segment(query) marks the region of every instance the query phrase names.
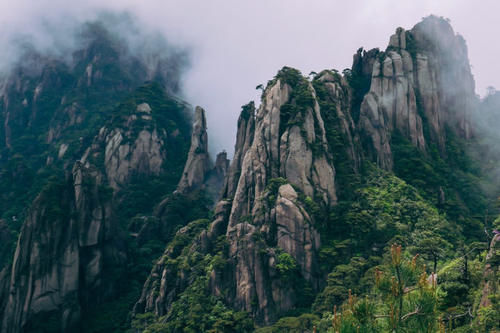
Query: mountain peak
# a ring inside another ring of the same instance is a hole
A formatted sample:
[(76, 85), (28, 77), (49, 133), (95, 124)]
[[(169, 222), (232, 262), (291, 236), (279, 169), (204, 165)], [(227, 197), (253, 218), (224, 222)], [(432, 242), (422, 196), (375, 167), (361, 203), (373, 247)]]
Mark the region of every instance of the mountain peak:
[[(477, 103), (465, 44), (445, 19), (429, 16), (409, 30), (397, 28), (385, 50), (356, 51), (351, 70), (327, 69), (305, 76), (297, 69), (284, 66), (262, 91), (260, 106), (252, 102), (242, 106), (238, 122), (234, 157), (230, 164), (224, 151), (211, 160), (208, 151), (208, 128), (205, 110), (178, 100), (171, 93), (177, 91), (183, 56), (163, 48), (141, 48), (142, 36), (133, 43), (107, 23), (91, 21), (82, 27), (72, 63), (34, 53), (30, 55), (33, 72), (23, 74), (22, 67), (13, 72), (1, 94), (0, 109), (0, 191), (0, 239), (12, 245), (14, 232), (20, 233), (15, 254), (0, 262), (0, 309), (2, 332), (38, 331), (112, 331), (131, 326), (138, 332), (152, 328), (163, 331), (253, 331), (255, 325), (277, 325), (265, 331), (311, 331), (316, 323), (322, 332), (350, 317), (353, 321), (344, 327), (377, 332), (398, 325), (405, 329), (422, 319), (421, 328), (437, 329), (445, 318), (458, 318), (450, 310), (468, 306), (479, 289), (479, 274), (471, 280), (460, 263), (470, 257), (469, 267), (480, 273), (480, 256), (453, 257), (455, 252), (463, 250), (465, 241), (482, 241), (489, 219), (482, 219), (488, 200), (480, 182), (485, 176), (465, 152), (477, 147), (470, 115)], [(426, 267), (433, 267), (432, 275), (445, 264), (438, 282), (443, 288), (446, 307), (426, 283)], [(382, 285), (385, 297), (373, 296), (380, 284), (371, 280), (374, 269), (378, 280), (384, 274), (388, 280), (394, 272), (413, 272), (405, 287), (394, 276)], [(356, 300), (353, 294), (366, 294), (363, 302), (376, 310), (351, 318)], [(418, 316), (420, 305), (405, 301), (425, 295), (425, 316)], [(380, 302), (397, 296), (399, 309), (390, 309)], [(13, 246), (0, 244), (0, 254), (13, 254)], [(492, 94), (484, 105), (496, 109), (497, 101)], [(410, 269), (396, 264), (414, 256)], [(401, 287), (417, 293), (390, 293)]]

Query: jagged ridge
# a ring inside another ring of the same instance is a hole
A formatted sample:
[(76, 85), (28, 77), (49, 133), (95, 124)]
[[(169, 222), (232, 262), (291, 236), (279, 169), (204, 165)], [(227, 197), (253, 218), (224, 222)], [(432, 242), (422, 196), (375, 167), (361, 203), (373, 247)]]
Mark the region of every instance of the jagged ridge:
[[(310, 82), (297, 71), (289, 68), (283, 68), (264, 90), (260, 107), (255, 111), (253, 103), (244, 107), (239, 119), (234, 159), (230, 167), (222, 200), (217, 205), (213, 222), (186, 247), (186, 256), (199, 255), (220, 256), (223, 260), (221, 264), (207, 267), (211, 271), (206, 287), (217, 297), (235, 309), (249, 312), (259, 324), (274, 322), (280, 314), (308, 304), (308, 292), (314, 294), (324, 286), (325, 278), (319, 270), (318, 258), (321, 242), (318, 210), (327, 211), (335, 207), (340, 193), (350, 193), (349, 187), (360, 177), (361, 165), (370, 161), (387, 170), (394, 170), (393, 137), (400, 136), (425, 155), (436, 146), (442, 158), (446, 158), (448, 138), (445, 133), (451, 130), (455, 138), (470, 139), (473, 135), (469, 116), (475, 104), (474, 86), (463, 39), (455, 34), (447, 22), (435, 17), (429, 17), (409, 31), (399, 28), (391, 39), (386, 52), (372, 51), (355, 55), (353, 69), (343, 76), (331, 71), (323, 71)], [(176, 299), (186, 293), (187, 281), (196, 279), (199, 273), (186, 267), (176, 277), (162, 260), (150, 277), (134, 310), (136, 314), (150, 312), (174, 321)], [(291, 286), (284, 272), (284, 260), (292, 264), (290, 274), (298, 279)], [(341, 165), (343, 180), (352, 179), (351, 183), (338, 180), (336, 164)], [(223, 238), (228, 247), (221, 252), (216, 246)], [(359, 91), (351, 90), (357, 85), (361, 91), (366, 88), (366, 95), (360, 99)], [(461, 83), (451, 87), (450, 81)]]

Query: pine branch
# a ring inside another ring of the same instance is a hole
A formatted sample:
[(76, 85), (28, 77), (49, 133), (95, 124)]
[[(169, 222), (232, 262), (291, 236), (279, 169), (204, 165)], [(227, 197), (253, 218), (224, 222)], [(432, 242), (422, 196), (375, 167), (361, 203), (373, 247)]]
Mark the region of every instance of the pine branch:
[(471, 307), (469, 307), (467, 311), (461, 314), (456, 315), (452, 315), (448, 316), (447, 320), (451, 320), (462, 317), (469, 315), (471, 318), (475, 318), (474, 317), (471, 312)]
[(417, 307), (415, 310), (415, 311), (408, 313), (401, 317), (402, 322), (403, 321), (414, 315), (422, 315), (422, 313), (418, 312), (421, 310)]

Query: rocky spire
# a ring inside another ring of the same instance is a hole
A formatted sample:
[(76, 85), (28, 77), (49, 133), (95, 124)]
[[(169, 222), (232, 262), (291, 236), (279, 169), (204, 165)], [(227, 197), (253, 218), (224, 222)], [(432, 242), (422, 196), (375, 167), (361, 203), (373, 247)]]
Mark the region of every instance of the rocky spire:
[[(243, 107), (239, 120), (234, 157), (227, 176), (223, 198), (215, 207), (214, 219), (206, 230), (199, 231), (183, 250), (186, 258), (218, 257), (220, 266), (207, 266), (209, 279), (208, 287), (213, 294), (235, 309), (250, 313), (258, 323), (268, 324), (296, 306), (301, 296), (300, 282), (312, 287), (313, 292), (320, 290), (323, 280), (318, 267), (318, 253), (321, 243), (315, 212), (306, 204), (312, 202), (325, 211), (335, 205), (343, 185), (339, 175), (358, 172), (362, 157), (369, 156), (385, 169), (393, 168), (391, 140), (397, 131), (425, 154), (429, 143), (441, 144), (445, 139), (445, 126), (449, 125), (460, 135), (468, 137), (467, 120), (462, 115), (464, 101), (460, 113), (453, 114), (446, 101), (459, 90), (467, 96), (472, 94), (469, 73), (460, 61), (454, 61), (460, 69), (452, 72), (456, 79), (463, 78), (466, 82), (459, 88), (445, 86), (447, 71), (440, 70), (439, 64), (444, 61), (442, 53), (422, 42), (421, 27), (408, 31), (398, 29), (385, 53), (375, 50), (355, 55), (355, 67), (350, 75), (362, 76), (361, 95), (346, 79), (353, 79), (330, 70), (321, 71), (311, 82), (294, 69), (284, 67), (265, 89), (258, 109), (251, 103)], [(134, 309), (135, 313), (153, 312), (169, 321), (172, 306), (195, 278), (197, 273), (185, 265), (175, 265), (178, 254), (168, 247), (145, 284), (141, 298)], [(287, 284), (279, 265), (284, 257), (289, 258), (297, 277), (295, 285)], [(178, 236), (183, 240), (190, 232), (190, 227), (179, 230)], [(459, 37), (445, 32), (445, 37), (455, 41), (460, 46)], [(466, 59), (461, 50), (457, 59)], [(353, 109), (360, 110), (359, 120)], [(223, 244), (224, 250), (214, 252)]]
[[(462, 37), (456, 34), (446, 20), (431, 15), (409, 31), (399, 28), (391, 37), (387, 50), (379, 55), (373, 66), (370, 91), (364, 97), (360, 110), (359, 129), (365, 142), (370, 142), (364, 147), (366, 153), (383, 168), (392, 169), (393, 164), (391, 146), (392, 134), (397, 131), (424, 153), (428, 144), (434, 143), (444, 152), (446, 137), (446, 125), (461, 137), (468, 138), (472, 136), (469, 119), (475, 100), (474, 83), (470, 70), (466, 47)], [(428, 131), (423, 131), (426, 126)]]
[(207, 127), (205, 115), (205, 111), (201, 107), (197, 106), (195, 110), (195, 115), (191, 139), (191, 145), (186, 163), (184, 169), (182, 177), (178, 184), (177, 191), (183, 193), (191, 189), (193, 189), (202, 185), (205, 179), (206, 174), (209, 170), (210, 164), (208, 149)]
[[(116, 207), (121, 199), (113, 195), (119, 192), (131, 182), (133, 177), (147, 178), (180, 167), (165, 158), (170, 152), (166, 149), (189, 138), (188, 125), (179, 123), (174, 133), (168, 133), (164, 125), (155, 119), (155, 111), (159, 109), (157, 101), (167, 97), (157, 87), (143, 87), (158, 99), (142, 100), (132, 109), (117, 109), (114, 117), (107, 122), (93, 139), (79, 160), (66, 170), (66, 177), (59, 180), (51, 179), (30, 206), (22, 227), (11, 266), (0, 272), (0, 332), (11, 333), (31, 330), (40, 323), (40, 318), (53, 318), (59, 325), (56, 331), (71, 332), (79, 330), (82, 317), (89, 309), (116, 296), (116, 290), (111, 287), (117, 277), (109, 273), (110, 269), (122, 268), (125, 262), (124, 233), (118, 223)], [(179, 105), (179, 109), (170, 109), (171, 113), (183, 111)], [(188, 147), (179, 149), (185, 157)], [(0, 220), (0, 241), (2, 237), (2, 220)]]
[[(326, 207), (336, 204), (335, 170), (317, 97), (312, 85), (294, 69), (284, 68), (265, 90), (260, 107), (256, 112), (252, 103), (244, 107), (238, 122), (238, 133), (234, 159), (227, 177), (225, 198), (216, 205), (214, 219), (209, 228), (196, 238), (192, 251), (210, 251), (221, 237), (226, 238), (228, 249), (225, 270), (215, 270), (211, 273), (210, 288), (215, 295), (225, 298), (226, 302), (237, 309), (251, 312), (259, 322), (269, 323), (276, 319), (278, 315), (293, 308), (301, 291), (296, 287), (292, 288), (284, 283), (276, 266), (283, 252), (293, 258), (301, 278), (315, 290), (320, 288), (317, 254), (320, 244), (320, 238), (315, 226), (314, 218), (305, 207), (304, 198), (317, 198), (318, 204)], [(141, 298), (135, 308), (135, 313), (153, 311), (160, 315), (167, 313), (172, 303), (188, 284), (181, 278), (178, 282), (172, 281), (172, 270), (162, 259), (154, 269), (157, 273), (146, 281)], [(190, 271), (180, 274), (189, 279)], [(308, 103), (296, 99), (301, 95)], [(168, 249), (164, 258), (169, 258)]]
[(214, 167), (207, 172), (205, 176), (205, 180), (202, 187), (212, 200), (214, 204), (221, 199), (221, 197), (224, 186), (226, 180), (230, 162), (227, 158), (227, 152), (223, 151), (217, 154)]
[[(264, 94), (262, 103), (257, 112), (253, 140), (242, 160), (238, 184), (235, 192), (226, 234), (229, 244), (229, 256), (234, 262), (234, 278), (230, 290), (235, 290), (229, 299), (237, 308), (254, 313), (259, 321), (270, 322), (277, 312), (285, 311), (293, 306), (294, 292), (282, 290), (273, 264), (279, 251), (284, 251), (292, 256), (296, 261), (302, 275), (314, 288), (318, 288), (316, 257), (316, 252), (320, 245), (319, 235), (315, 229), (313, 219), (297, 199), (299, 190), (306, 196), (319, 198), (324, 205), (331, 205), (336, 203), (335, 173), (325, 135), (324, 125), (313, 87), (304, 78), (297, 77), (300, 86), (292, 86), (285, 80), (288, 75), (298, 75), (291, 69), (283, 69), (276, 82), (267, 88)], [(297, 102), (293, 98), (299, 91), (303, 94), (310, 94), (312, 103), (294, 115), (282, 114), (288, 107), (292, 108)], [(260, 234), (267, 242), (261, 244), (249, 241)], [(269, 188), (270, 184), (277, 184), (276, 193), (270, 193)], [(262, 259), (260, 252), (266, 250), (268, 259)], [(280, 183), (279, 178), (287, 180), (290, 184)], [(270, 201), (265, 200), (271, 194)], [(314, 153), (312, 147), (317, 147)]]
[[(423, 132), (422, 119), (418, 113), (416, 100), (413, 62), (410, 53), (403, 48), (398, 48), (397, 51), (389, 51), (382, 60), (377, 59), (373, 65), (370, 91), (366, 94), (360, 108), (360, 118), (359, 125), (362, 133), (370, 137), (373, 147), (365, 147), (369, 156), (374, 151), (379, 165), (387, 169), (391, 169), (393, 164), (390, 143), (391, 133), (396, 129), (411, 140), (413, 144), (425, 151), (425, 142)], [(400, 45), (399, 41), (405, 36), (404, 29), (399, 29), (397, 35), (391, 37), (391, 43)]]
[(237, 133), (234, 156), (231, 164), (229, 170), (226, 180), (225, 193), (222, 195), (227, 198), (230, 198), (234, 196), (239, 178), (239, 174), (244, 157), (247, 151), (252, 144), (253, 140), (255, 124), (255, 107), (254, 102), (250, 102), (242, 108), (237, 125)]

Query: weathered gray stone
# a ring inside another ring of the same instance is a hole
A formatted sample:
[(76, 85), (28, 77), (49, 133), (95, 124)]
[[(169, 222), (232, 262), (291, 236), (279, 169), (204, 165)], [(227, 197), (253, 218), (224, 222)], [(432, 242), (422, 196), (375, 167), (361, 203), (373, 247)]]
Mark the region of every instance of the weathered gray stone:
[(210, 163), (208, 151), (208, 141), (206, 129), (207, 129), (205, 111), (200, 107), (196, 107), (191, 140), (191, 145), (183, 173), (178, 185), (177, 190), (181, 193), (188, 191), (201, 186), (210, 167)]
[[(277, 247), (293, 256), (303, 277), (315, 287), (319, 287), (316, 259), (321, 240), (314, 226), (314, 222), (299, 201), (297, 191), (290, 185), (281, 186), (272, 205), (268, 206), (270, 194), (267, 187), (271, 180), (278, 177), (285, 178), (306, 196), (323, 198), (323, 205), (327, 206), (336, 204), (335, 172), (329, 150), (319, 104), (315, 101), (314, 106), (307, 109), (302, 124), (288, 126), (280, 134), (280, 109), (283, 104), (290, 102), (291, 87), (278, 80), (266, 89), (261, 106), (256, 111), (251, 104), (243, 111), (238, 122), (238, 130), (235, 156), (228, 173), (223, 200), (217, 204), (215, 217), (208, 231), (202, 233), (192, 245), (200, 249), (210, 249), (218, 237), (226, 235), (228, 245), (229, 272), (211, 272), (210, 287), (213, 293), (222, 297), (235, 308), (253, 313), (259, 321), (269, 322), (275, 319), (277, 314), (291, 309), (296, 301), (296, 294), (280, 283), (276, 266)], [(181, 278), (173, 278), (167, 267), (160, 263), (153, 270), (153, 274), (144, 287), (142, 296), (135, 308), (134, 312), (153, 311), (160, 315), (165, 314), (186, 282)], [(260, 238), (267, 240), (276, 239), (276, 245), (270, 245), (265, 242), (256, 242)], [(309, 84), (311, 95), (317, 99), (313, 87)], [(313, 154), (312, 145), (322, 148)], [(221, 290), (230, 290), (229, 294), (223, 294)], [(332, 95), (339, 96), (339, 91), (333, 91)], [(324, 77), (323, 81), (335, 78)], [(198, 143), (199, 133), (194, 141)]]
[(160, 136), (156, 128), (152, 130), (143, 130), (139, 132), (132, 143), (125, 139), (132, 135), (121, 129), (115, 129), (106, 134), (103, 140), (105, 143), (105, 154), (104, 154), (106, 173), (111, 187), (116, 190), (122, 185), (128, 181), (133, 174), (144, 175), (156, 175), (161, 172), (163, 163), (165, 158), (164, 141)]
[(296, 192), (290, 184), (280, 186), (274, 212), (276, 217), (278, 247), (282, 249), (293, 256), (301, 266), (301, 270), (308, 281), (314, 281), (313, 274), (317, 270), (314, 251), (320, 247), (320, 237), (318, 232), (314, 229), (312, 220), (308, 213), (301, 206), (297, 204), (298, 196)]
[[(93, 170), (85, 167), (78, 161), (73, 168), (73, 177), (60, 195), (59, 210), (68, 212), (65, 214), (51, 215), (52, 201), (43, 191), (32, 204), (20, 235), (11, 270), (9, 290), (9, 294), (3, 315), (1, 331), (7, 333), (21, 332), (35, 315), (55, 312), (60, 318), (60, 332), (72, 331), (80, 318), (81, 298), (96, 297), (102, 277), (105, 253), (111, 253), (113, 234), (109, 231), (113, 228), (110, 223), (110, 206), (100, 198), (98, 192), (100, 181)], [(119, 255), (107, 259), (108, 264), (121, 255)]]
[[(444, 151), (446, 126), (456, 131), (459, 136), (469, 138), (471, 134), (469, 118), (474, 99), (474, 85), (468, 64), (466, 49), (462, 39), (454, 33), (448, 23), (441, 19), (429, 17), (417, 25), (409, 32), (399, 28), (395, 35), (391, 36), (389, 46), (395, 48), (386, 54), (382, 60), (374, 63), (370, 90), (361, 104), (359, 125), (362, 136), (369, 138), (371, 147), (364, 147), (368, 152), (375, 151), (373, 158), (382, 168), (391, 169), (393, 164), (392, 153), (390, 145), (392, 134), (396, 130), (408, 139), (415, 146), (422, 151), (426, 152), (426, 146), (433, 142)], [(413, 58), (406, 49), (406, 40), (408, 33), (413, 37)], [(423, 128), (423, 115), (429, 129), (429, 137), (424, 137)], [(460, 114), (455, 110), (464, 110)]]
[(237, 133), (234, 156), (228, 172), (228, 176), (226, 179), (226, 183), (224, 197), (229, 198), (233, 197), (237, 187), (239, 179), (241, 166), (242, 165), (244, 156), (252, 144), (253, 140), (255, 124), (255, 107), (253, 102), (247, 106), (249, 107), (242, 111), (238, 120), (238, 126)]
[(142, 103), (137, 106), (137, 112), (151, 114), (151, 110), (152, 112), (150, 105), (147, 103)]
[[(317, 262), (317, 252), (320, 246), (320, 238), (315, 226), (315, 217), (307, 212), (303, 201), (313, 198), (318, 205), (328, 207), (337, 204), (336, 174), (331, 149), (327, 140), (333, 133), (325, 131), (325, 119), (331, 127), (329, 131), (340, 130), (346, 138), (347, 157), (352, 160), (352, 169), (357, 170), (361, 155), (366, 154), (384, 168), (391, 169), (393, 165), (391, 142), (393, 132), (398, 131), (425, 154), (427, 149), (427, 140), (435, 140), (423, 134), (423, 116), (443, 132), (443, 119), (448, 117), (442, 93), (442, 74), (435, 65), (441, 60), (426, 49), (415, 53), (414, 45), (406, 42), (418, 32), (399, 29), (391, 39), (387, 53), (381, 53), (377, 50), (366, 52), (359, 50), (354, 59), (356, 74), (371, 80), (371, 85), (360, 106), (359, 122), (355, 124), (351, 115), (351, 86), (334, 71), (324, 71), (316, 75), (312, 84), (307, 81), (300, 82), (302, 90), (305, 84), (312, 97), (312, 104), (300, 105), (300, 111), (291, 115), (286, 124), (281, 123), (281, 108), (285, 104), (294, 111), (294, 88), (279, 76), (266, 87), (258, 111), (251, 106), (242, 112), (239, 119), (235, 156), (229, 169), (222, 200), (216, 206), (216, 215), (208, 230), (202, 231), (185, 250), (211, 253), (217, 239), (226, 236), (227, 250), (225, 269), (217, 268), (208, 273), (210, 291), (236, 309), (250, 312), (259, 323), (269, 323), (296, 305), (298, 292), (291, 286), (286, 286), (281, 280), (277, 265), (280, 253), (288, 253), (296, 261), (298, 272), (316, 290), (321, 286)], [(161, 316), (167, 314), (180, 293), (185, 289), (192, 277), (188, 271), (172, 272), (162, 260), (154, 269), (134, 310), (135, 314), (152, 311)], [(371, 146), (361, 151), (358, 130)], [(321, 93), (321, 102), (316, 94), (314, 87)], [(335, 117), (331, 117), (324, 112), (336, 112)]]

